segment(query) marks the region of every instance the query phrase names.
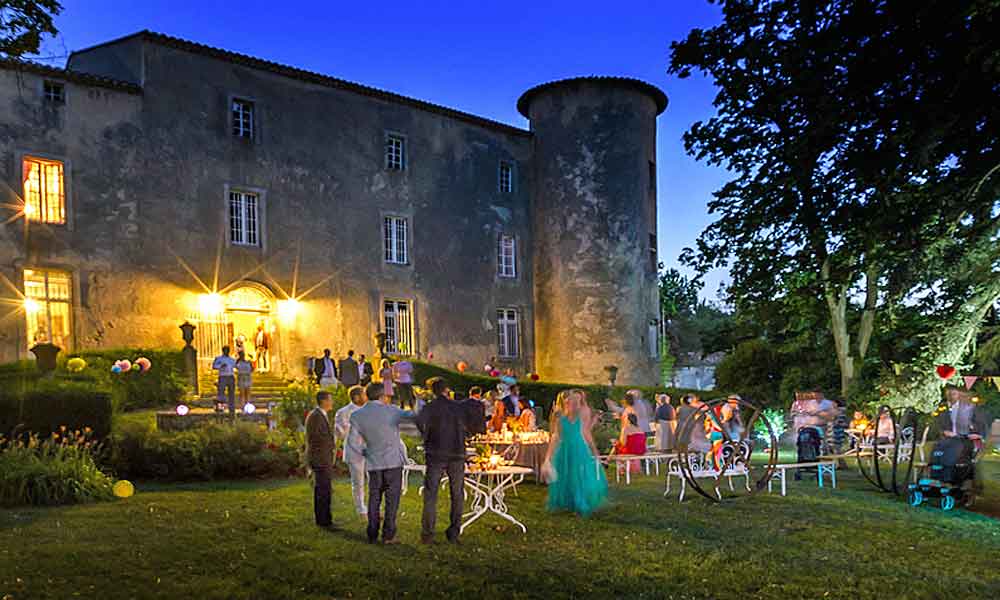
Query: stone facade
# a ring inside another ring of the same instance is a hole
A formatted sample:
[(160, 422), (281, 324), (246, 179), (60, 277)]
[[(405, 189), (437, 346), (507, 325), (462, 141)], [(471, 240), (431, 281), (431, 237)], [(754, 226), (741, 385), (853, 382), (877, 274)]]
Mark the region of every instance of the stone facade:
[[(476, 368), (491, 359), (520, 373), (537, 369), (545, 379), (583, 382), (604, 381), (606, 363), (618, 365), (620, 383), (650, 383), (656, 379), (656, 360), (650, 353), (655, 322), (655, 118), (667, 104), (662, 92), (639, 81), (594, 77), (550, 84), (528, 91), (518, 104), (531, 123), (531, 132), (394, 94), (153, 33), (143, 32), (72, 54), (65, 70), (24, 63), (0, 63), (0, 164), (7, 224), (0, 228), (0, 272), (8, 281), (2, 296), (10, 312), (0, 323), (0, 361), (28, 358), (28, 322), (35, 318), (34, 339), (59, 330), (45, 299), (22, 301), (27, 273), (66, 274), (71, 282), (68, 347), (179, 346), (178, 325), (187, 319), (198, 325), (203, 354), (260, 324), (270, 332), (276, 370), (298, 375), (323, 348), (373, 353), (373, 334), (393, 330), (398, 353), (450, 364), (463, 359)], [(29, 204), (26, 158), (62, 165), (65, 222), (45, 223), (18, 211)], [(516, 325), (513, 356), (499, 357), (499, 311)], [(234, 100), (252, 108), (250, 135), (234, 136)], [(386, 219), (405, 232), (405, 240), (390, 239), (392, 252), (406, 252), (400, 265), (386, 259)], [(403, 141), (403, 169), (387, 169), (387, 136)], [(501, 239), (513, 239), (513, 274), (499, 268)], [(257, 234), (250, 244), (233, 241), (250, 228)], [(233, 233), (233, 218), (240, 219), (242, 234)], [(252, 209), (233, 198), (252, 198)]]

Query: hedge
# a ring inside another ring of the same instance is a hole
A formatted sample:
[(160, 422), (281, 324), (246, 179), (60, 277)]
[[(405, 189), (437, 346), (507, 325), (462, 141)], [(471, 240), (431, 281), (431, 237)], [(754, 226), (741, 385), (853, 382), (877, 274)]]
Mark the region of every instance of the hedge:
[(31, 432), (45, 437), (65, 426), (70, 431), (91, 428), (94, 439), (102, 439), (110, 434), (113, 409), (111, 395), (105, 390), (95, 389), (92, 385), (54, 380), (56, 381), (41, 381), (30, 389), (24, 391), (5, 389), (0, 392), (0, 433), (7, 435)]
[[(675, 405), (681, 396), (688, 393), (695, 393), (705, 397), (717, 397), (725, 394), (715, 391), (707, 392), (699, 390), (658, 386), (626, 386), (586, 385), (524, 380), (519, 379), (518, 384), (524, 397), (535, 402), (536, 406), (541, 406), (547, 415), (559, 392), (576, 388), (584, 390), (591, 406), (600, 409), (605, 409), (605, 399), (621, 400), (628, 389), (639, 389), (647, 399), (651, 400), (656, 393), (669, 393), (672, 397)], [(485, 390), (495, 389), (501, 379), (478, 374), (462, 373), (424, 362), (412, 361), (414, 368), (414, 381), (421, 386), (427, 379), (437, 376), (443, 377), (458, 395), (465, 395), (472, 386), (479, 386)]]
[[(101, 349), (76, 352), (66, 355), (66, 360), (75, 357), (83, 358), (88, 365), (80, 375), (91, 378), (111, 391), (116, 410), (124, 410), (170, 406), (176, 405), (183, 397), (185, 392), (184, 365), (183, 354), (178, 350), (134, 349)], [(147, 357), (151, 362), (151, 369), (146, 372), (131, 371), (127, 373), (117, 374), (111, 373), (111, 368), (117, 360), (126, 359), (133, 362), (140, 357)], [(63, 367), (66, 361), (60, 361)]]

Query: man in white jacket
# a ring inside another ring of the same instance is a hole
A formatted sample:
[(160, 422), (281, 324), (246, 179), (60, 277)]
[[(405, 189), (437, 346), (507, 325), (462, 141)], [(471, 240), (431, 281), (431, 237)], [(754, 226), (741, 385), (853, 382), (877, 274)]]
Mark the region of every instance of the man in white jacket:
[(365, 490), (365, 484), (367, 471), (365, 457), (359, 450), (347, 443), (350, 432), (350, 419), (352, 414), (364, 406), (367, 401), (364, 389), (360, 386), (354, 386), (349, 389), (349, 403), (337, 411), (334, 418), (336, 435), (338, 439), (344, 441), (343, 449), (345, 462), (349, 467), (351, 478), (352, 495), (356, 510), (362, 520), (367, 522), (367, 506)]

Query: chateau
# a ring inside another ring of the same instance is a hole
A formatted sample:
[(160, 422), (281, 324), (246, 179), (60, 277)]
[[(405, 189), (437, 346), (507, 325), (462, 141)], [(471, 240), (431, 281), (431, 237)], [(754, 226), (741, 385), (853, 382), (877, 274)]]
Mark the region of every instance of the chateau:
[(531, 122), (529, 131), (405, 96), (144, 30), (70, 55), (65, 70), (22, 61), (0, 62), (0, 290), (0, 362), (32, 358), (29, 347), (48, 340), (67, 350), (101, 347), (181, 347), (180, 324), (192, 322), (200, 360), (209, 360), (224, 345), (267, 331), (272, 369), (298, 375), (323, 348), (372, 354), (375, 333), (385, 332), (387, 352), (452, 365), (461, 360), (477, 369), (488, 360), (521, 373), (535, 370), (546, 380), (587, 383), (607, 380), (606, 365), (616, 365), (620, 384), (652, 384), (658, 378), (657, 333), (655, 119), (668, 105), (664, 92), (642, 81), (613, 77), (584, 77), (547, 83), (524, 92), (516, 107)]

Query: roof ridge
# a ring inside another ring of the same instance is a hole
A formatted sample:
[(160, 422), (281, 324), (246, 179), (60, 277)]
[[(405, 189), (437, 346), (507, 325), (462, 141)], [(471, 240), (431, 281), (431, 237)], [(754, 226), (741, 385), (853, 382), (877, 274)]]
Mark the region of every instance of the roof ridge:
[(85, 50), (137, 36), (141, 36), (152, 42), (267, 71), (300, 80), (345, 90), (380, 99), (395, 102), (516, 135), (532, 136), (529, 130), (442, 105), (336, 77), (201, 43), (153, 31), (147, 29)]

